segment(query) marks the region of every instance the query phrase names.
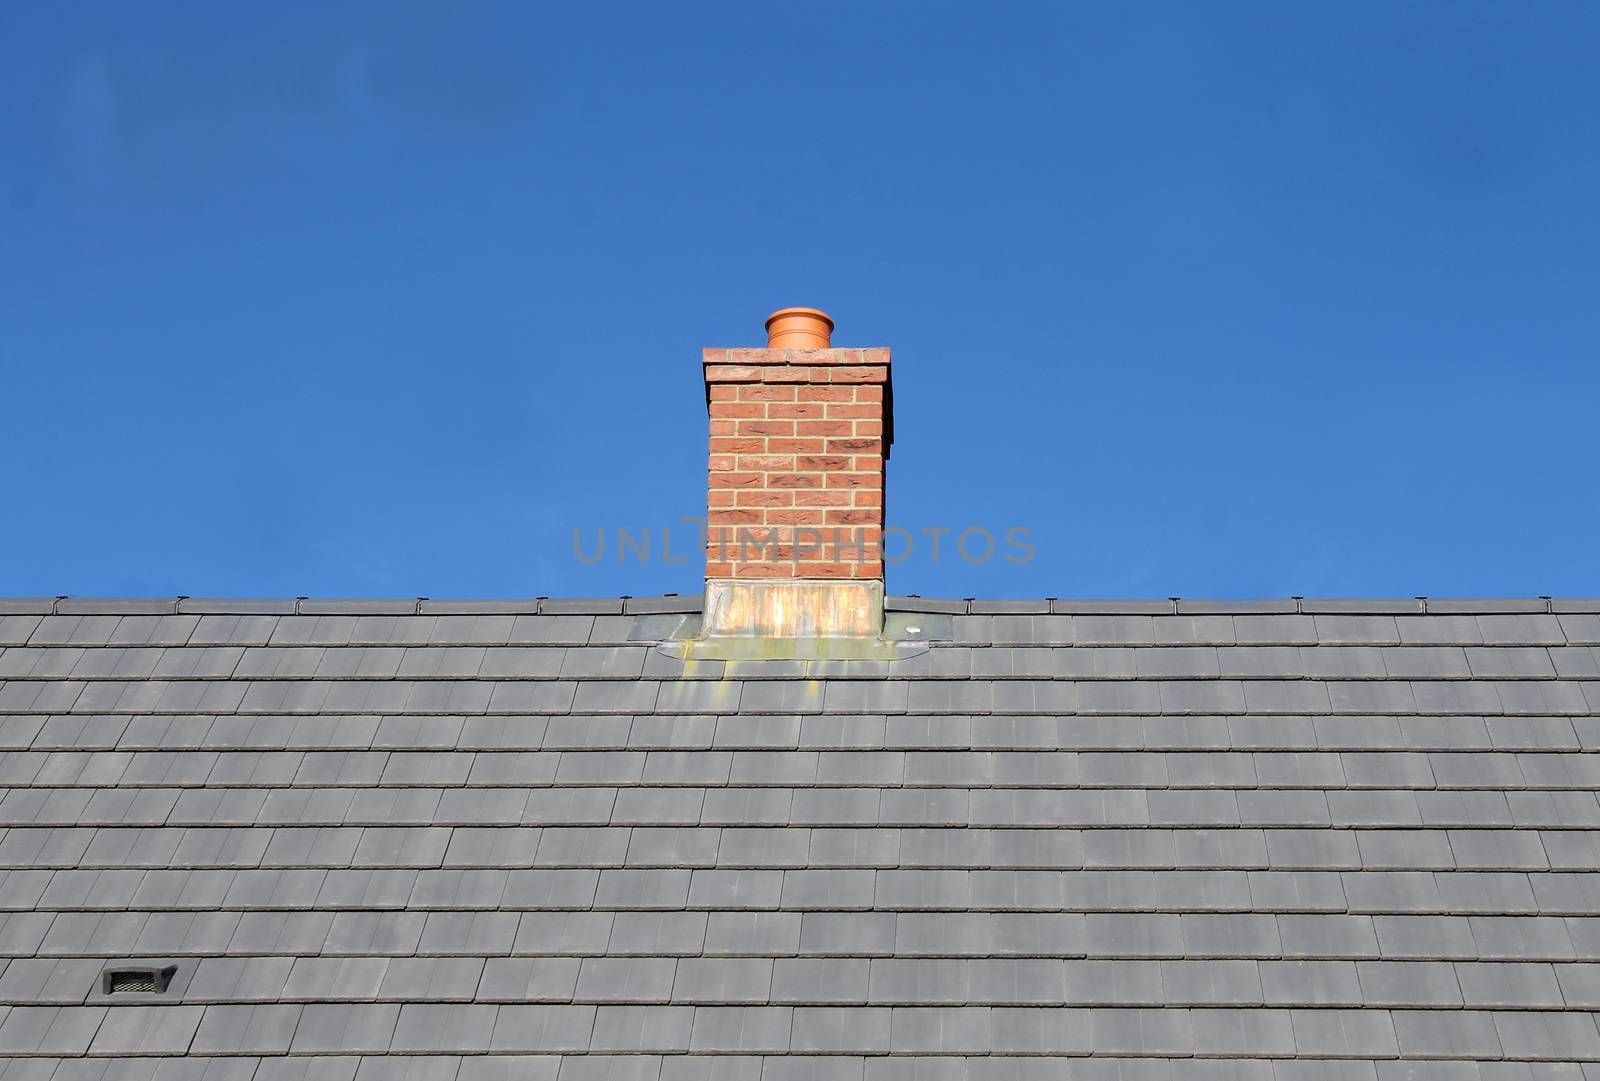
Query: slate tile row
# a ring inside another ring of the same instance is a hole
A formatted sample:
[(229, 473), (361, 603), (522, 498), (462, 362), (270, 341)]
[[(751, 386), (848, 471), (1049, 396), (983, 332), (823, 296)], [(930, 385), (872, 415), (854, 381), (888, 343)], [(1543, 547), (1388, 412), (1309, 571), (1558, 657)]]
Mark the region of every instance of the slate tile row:
[(201, 679), (208, 680), (569, 679), (636, 680), (642, 678), (741, 680), (824, 678), (1261, 679), (1279, 678), (1378, 679), (1515, 679), (1600, 678), (1600, 647), (1589, 645), (1521, 646), (1216, 646), (1126, 647), (940, 646), (900, 660), (769, 660), (684, 662), (644, 645), (621, 646), (367, 646), (229, 647), (11, 646), (0, 650), (0, 678), (71, 680)]
[(1587, 916), (1600, 906), (1600, 874), (1589, 872), (1162, 870), (831, 869), (601, 868), (275, 869), (75, 868), (26, 868), (0, 872), (0, 911), (26, 917), (5, 924), (24, 939), (48, 921), (38, 911), (185, 911), (408, 910), (415, 911), (644, 909), (649, 910), (786, 910), (863, 908), (884, 911), (1242, 912)]
[[(227, 791), (263, 790), (262, 800), (298, 801), (297, 788), (316, 787), (340, 796), (336, 789), (378, 787), (406, 790), (474, 788), (484, 791), (452, 798), (479, 801), (485, 814), (493, 812), (497, 792), (550, 788), (624, 788), (717, 790), (763, 788), (798, 790), (815, 786), (877, 792), (937, 788), (950, 796), (894, 796), (910, 800), (939, 798), (970, 806), (983, 789), (1122, 790), (1399, 790), (1403, 791), (1494, 790), (1527, 806), (1551, 808), (1559, 791), (1579, 825), (1587, 820), (1587, 793), (1600, 787), (1600, 754), (1539, 751), (1361, 751), (789, 750), (477, 750), (228, 751), (224, 750), (0, 751), (0, 784), (20, 790), (12, 806), (28, 806), (63, 789), (108, 792), (104, 798), (164, 800), (148, 791), (176, 791), (193, 806), (203, 806)], [(1467, 796), (1440, 796), (1430, 806), (1466, 805)], [(660, 800), (688, 799), (684, 793), (660, 792)], [(580, 799), (545, 793), (540, 800)], [(1117, 795), (1092, 796), (1110, 805)], [(630, 801), (651, 798), (633, 792)]]
[[(0, 614), (0, 645), (96, 646), (365, 645), (617, 645), (668, 638), (682, 623), (682, 616), (640, 615), (113, 615)], [(1537, 645), (1600, 644), (1600, 612), (1551, 614), (1310, 615), (1306, 614), (1114, 615), (1003, 614), (950, 616), (955, 638), (960, 643), (1101, 646), (1122, 645), (1347, 644), (1370, 645)]]
[(614, 911), (597, 909), (463, 912), (381, 911), (34, 912), (5, 915), (0, 955), (18, 958), (212, 956), (604, 956), (642, 959), (701, 956), (938, 958), (943, 957), (1160, 958), (1592, 962), (1600, 959), (1600, 917), (1295, 914), (1205, 912), (1163, 913), (801, 911)]
[(905, 827), (749, 827), (415, 826), (214, 828), (86, 827), (10, 827), (0, 834), (0, 869), (113, 868), (528, 868), (532, 867), (813, 868), (1360, 870), (1533, 870), (1586, 871), (1600, 869), (1600, 833), (1591, 830), (1305, 829), (1124, 827), (1078, 828)]
[(1116, 715), (1313, 714), (1531, 716), (1600, 714), (1600, 680), (1097, 680), (769, 680), (765, 681), (373, 680), (206, 681), (202, 680), (25, 680), (0, 681), (0, 713), (393, 714), (734, 714), (973, 714)]
[[(198, 960), (180, 998), (183, 1004), (373, 1002), (851, 1006), (978, 1005), (1002, 1006), (1356, 1008), (1367, 1005), (1390, 1008), (1591, 1010), (1600, 1005), (1600, 966), (1590, 963), (1209, 959), (1126, 960), (1019, 958), (478, 957), (474, 956), (380, 957), (207, 957)], [(104, 963), (98, 959), (48, 957), (0, 962), (0, 1005), (101, 1005), (93, 991)]]
[(191, 1068), (162, 1058), (76, 1059), (31, 1058), (15, 1060), (0, 1081), (310, 1081), (707, 1081), (1064, 1081), (1321, 1081), (1531, 1081), (1536, 1077), (1564, 1081), (1600, 1080), (1600, 1065), (1583, 1063), (1393, 1059), (1376, 1061), (1316, 1058), (1277, 1059), (1108, 1057), (912, 1056), (607, 1055), (487, 1055), (321, 1056), (196, 1058)]
[(968, 1007), (799, 1007), (336, 1003), (307, 1008), (292, 1004), (147, 1007), (10, 1006), (0, 1022), (0, 1053), (24, 1055), (343, 1054), (620, 1052), (762, 1054), (986, 1054), (996, 1049), (1027, 1055), (1225, 1056), (1503, 1057), (1530, 1060), (1600, 1060), (1600, 1037), (1593, 1015), (1584, 1012), (1331, 1009), (1306, 1010)]
[(1453, 830), (1452, 846), (1516, 844), (1489, 830), (1600, 829), (1600, 805), (1594, 791), (1412, 790), (1356, 789), (1029, 788), (729, 787), (262, 787), (247, 788), (10, 788), (0, 798), (0, 827), (103, 826), (266, 828), (312, 826), (520, 826), (736, 827), (743, 825), (825, 827), (848, 826), (922, 827), (937, 826), (1076, 828), (1163, 826), (1194, 828), (1260, 827), (1421, 828)]
[(192, 1064), (168, 1058), (69, 1059), (27, 1058), (0, 1065), (0, 1081), (609, 1081), (1173, 1081), (1178, 1078), (1200, 1081), (1532, 1081), (1535, 1077), (1563, 1081), (1598, 1081), (1600, 1065), (1584, 1063), (1394, 1059), (1377, 1061), (1317, 1058), (1261, 1059), (1216, 1058), (941, 1056), (644, 1055), (410, 1055), (195, 1058)]
[(654, 750), (1047, 751), (1384, 751), (1568, 751), (1600, 748), (1600, 717), (1191, 716), (1145, 717), (759, 715), (427, 717), (377, 716), (32, 715), (0, 717), (0, 749), (49, 751), (276, 751), (459, 750), (468, 751)]
[(266, 752), (281, 750), (752, 750), (1141, 751), (1307, 751), (1326, 750), (1551, 751), (1600, 750), (1600, 716), (1247, 716), (1138, 716), (770, 714), (494, 716), (110, 714), (0, 715), (0, 753), (10, 750), (63, 751), (116, 751), (186, 750)]

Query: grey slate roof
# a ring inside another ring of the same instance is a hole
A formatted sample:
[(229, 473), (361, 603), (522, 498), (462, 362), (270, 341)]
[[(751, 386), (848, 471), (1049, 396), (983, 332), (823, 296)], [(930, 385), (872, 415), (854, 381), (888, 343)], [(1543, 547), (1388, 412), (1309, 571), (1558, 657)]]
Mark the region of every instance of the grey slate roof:
[[(1582, 601), (956, 602), (893, 599), (942, 641), (900, 661), (680, 661), (654, 647), (697, 608), (693, 598), (577, 602), (0, 600), (0, 1081), (399, 1079), (1022, 1081), (1037, 1078), (1483, 1079), (1600, 1077), (1600, 603)], [(102, 994), (100, 971), (133, 958), (176, 963), (172, 988), (160, 997)]]

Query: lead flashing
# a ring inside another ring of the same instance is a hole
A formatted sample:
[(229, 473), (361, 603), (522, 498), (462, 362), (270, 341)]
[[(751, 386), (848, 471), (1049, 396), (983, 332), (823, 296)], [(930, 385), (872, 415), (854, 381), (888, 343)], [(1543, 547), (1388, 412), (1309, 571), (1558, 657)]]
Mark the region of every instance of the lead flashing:
[(882, 581), (875, 579), (711, 579), (706, 582), (704, 634), (707, 638), (809, 639), (865, 639), (877, 636), (882, 631), (884, 606)]

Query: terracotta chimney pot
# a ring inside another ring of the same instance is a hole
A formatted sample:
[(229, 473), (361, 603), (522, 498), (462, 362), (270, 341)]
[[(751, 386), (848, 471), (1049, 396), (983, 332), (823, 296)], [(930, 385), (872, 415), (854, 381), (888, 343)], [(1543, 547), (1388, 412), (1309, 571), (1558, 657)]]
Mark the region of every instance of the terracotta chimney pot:
[(829, 349), (833, 321), (827, 314), (814, 308), (790, 307), (774, 312), (766, 321), (769, 349)]

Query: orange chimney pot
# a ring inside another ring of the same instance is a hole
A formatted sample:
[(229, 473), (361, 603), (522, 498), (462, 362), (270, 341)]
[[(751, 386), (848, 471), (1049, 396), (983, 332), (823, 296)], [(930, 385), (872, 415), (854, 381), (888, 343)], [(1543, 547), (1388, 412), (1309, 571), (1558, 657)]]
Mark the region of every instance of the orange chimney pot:
[(833, 320), (825, 313), (817, 309), (804, 307), (792, 307), (779, 310), (767, 318), (765, 325), (769, 336), (768, 349), (826, 349), (830, 347), (831, 332), (834, 326)]

